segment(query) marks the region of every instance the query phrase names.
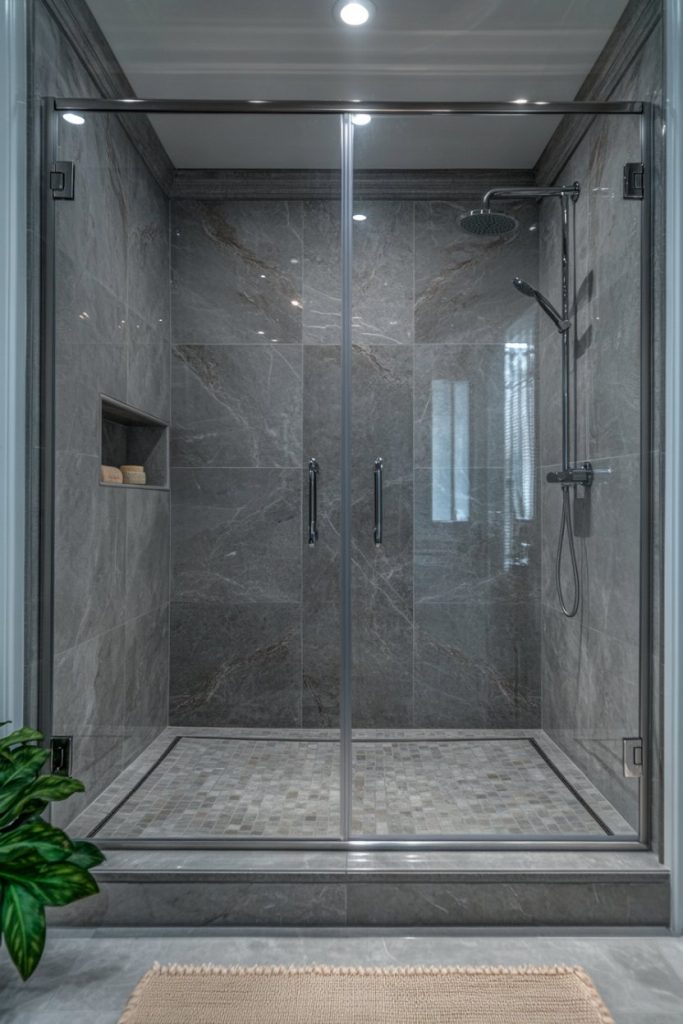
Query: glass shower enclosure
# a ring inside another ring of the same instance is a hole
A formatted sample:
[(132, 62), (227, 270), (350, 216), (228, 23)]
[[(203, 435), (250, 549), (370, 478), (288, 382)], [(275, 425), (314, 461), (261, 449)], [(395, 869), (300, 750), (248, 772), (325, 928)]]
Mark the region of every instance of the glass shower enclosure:
[[(56, 821), (106, 846), (605, 847), (639, 848), (648, 841), (650, 550), (650, 201), (647, 193), (651, 115), (645, 104), (329, 104), (58, 99), (46, 101), (43, 283), (40, 724), (53, 743), (53, 767), (83, 779), (87, 792), (56, 811)], [(150, 121), (174, 162), (164, 173), (150, 141)]]

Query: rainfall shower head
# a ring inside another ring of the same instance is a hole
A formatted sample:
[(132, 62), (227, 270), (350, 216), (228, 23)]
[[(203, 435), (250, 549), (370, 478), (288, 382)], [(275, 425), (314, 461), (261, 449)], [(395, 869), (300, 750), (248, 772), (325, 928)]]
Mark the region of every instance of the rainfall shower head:
[(521, 293), (530, 298), (534, 298), (539, 305), (550, 318), (553, 322), (560, 333), (564, 333), (570, 327), (570, 321), (563, 319), (559, 313), (545, 296), (522, 279), (516, 276), (513, 280), (514, 287)]
[(512, 232), (518, 225), (518, 221), (512, 216), (485, 208), (472, 210), (461, 217), (459, 223), (461, 228), (469, 233), (482, 236), (500, 236)]

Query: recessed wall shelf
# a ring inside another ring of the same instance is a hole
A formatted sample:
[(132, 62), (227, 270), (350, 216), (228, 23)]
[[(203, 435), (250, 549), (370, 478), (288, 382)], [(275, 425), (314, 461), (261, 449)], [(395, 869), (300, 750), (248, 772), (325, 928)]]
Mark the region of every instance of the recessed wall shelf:
[(101, 463), (108, 466), (143, 465), (147, 479), (147, 484), (122, 484), (101, 482), (101, 486), (141, 489), (168, 489), (168, 424), (158, 418), (105, 395), (101, 395)]

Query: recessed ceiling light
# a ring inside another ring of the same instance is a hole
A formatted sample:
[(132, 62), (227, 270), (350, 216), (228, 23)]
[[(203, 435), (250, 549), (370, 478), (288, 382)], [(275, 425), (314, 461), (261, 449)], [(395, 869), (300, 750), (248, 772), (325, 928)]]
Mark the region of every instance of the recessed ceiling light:
[(75, 125), (82, 125), (85, 123), (85, 119), (80, 115), (71, 112), (67, 112), (62, 115), (64, 120), (69, 123)]
[(534, 105), (548, 105), (548, 102), (550, 101), (534, 101)]
[(519, 98), (512, 101), (512, 102), (519, 105), (523, 105), (528, 103), (528, 100), (525, 98)]
[(264, 99), (252, 99), (247, 101), (249, 102), (247, 103), (256, 105), (261, 104), (265, 104), (270, 102)]
[(346, 25), (352, 27), (359, 27), (365, 24), (370, 20), (374, 13), (374, 7), (370, 0), (366, 0), (351, 2), (347, 0), (340, 0), (335, 7), (335, 12), (338, 18)]
[(369, 114), (361, 113), (351, 115), (351, 120), (353, 124), (358, 126), (362, 126), (366, 125), (370, 123), (372, 119)]
[(354, 221), (361, 222), (367, 220), (367, 216), (366, 215), (361, 213), (356, 213), (358, 214), (353, 214), (352, 218)]

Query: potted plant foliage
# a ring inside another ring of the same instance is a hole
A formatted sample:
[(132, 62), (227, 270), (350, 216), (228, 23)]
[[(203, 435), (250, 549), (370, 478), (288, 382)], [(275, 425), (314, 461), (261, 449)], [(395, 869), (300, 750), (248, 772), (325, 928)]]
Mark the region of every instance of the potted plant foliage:
[(49, 824), (40, 816), (50, 801), (64, 800), (74, 793), (84, 791), (84, 785), (74, 778), (41, 773), (51, 751), (39, 745), (43, 740), (42, 733), (24, 727), (0, 740), (0, 941), (3, 936), (8, 951), (24, 981), (31, 975), (40, 960), (45, 942), (45, 906), (61, 906), (97, 892), (98, 887), (89, 869), (102, 862), (105, 856), (91, 843), (71, 840), (65, 832)]

